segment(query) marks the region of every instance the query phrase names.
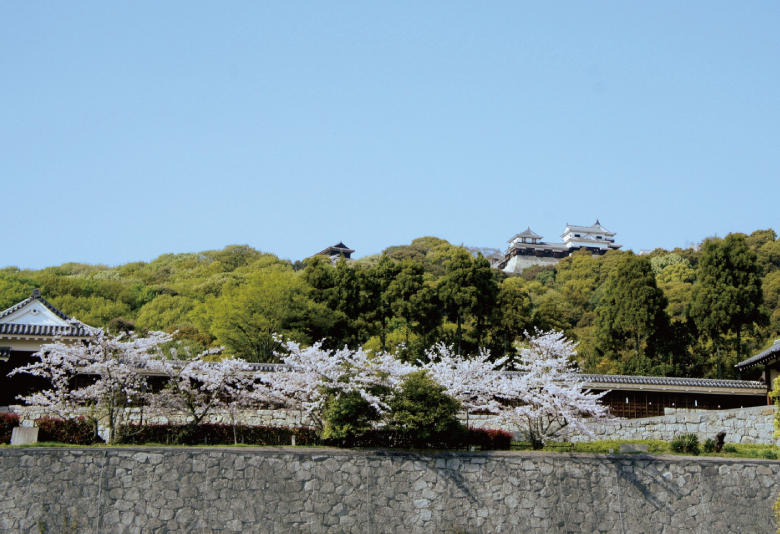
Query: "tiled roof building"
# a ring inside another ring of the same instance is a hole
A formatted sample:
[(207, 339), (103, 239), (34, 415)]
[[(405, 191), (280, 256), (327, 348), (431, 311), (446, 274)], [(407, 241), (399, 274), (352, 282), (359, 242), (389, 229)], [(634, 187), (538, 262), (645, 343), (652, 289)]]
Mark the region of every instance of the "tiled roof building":
[(314, 256), (326, 256), (330, 258), (331, 262), (335, 263), (339, 258), (343, 256), (347, 260), (351, 259), (351, 254), (355, 252), (355, 250), (348, 247), (342, 242), (340, 242), (333, 246), (329, 247), (318, 253)]
[(508, 241), (509, 247), (501, 258), (493, 262), (493, 267), (512, 273), (519, 273), (526, 268), (536, 265), (553, 265), (577, 250), (585, 249), (595, 255), (603, 254), (610, 250), (618, 250), (622, 245), (615, 244), (614, 238), (616, 234), (605, 229), (598, 220), (591, 226), (566, 225), (566, 229), (562, 235), (563, 243), (551, 243), (542, 241), (543, 237), (535, 233), (529, 228), (525, 231), (514, 236)]
[(39, 289), (34, 289), (30, 297), (5, 310), (0, 313), (0, 389), (0, 406), (18, 403), (15, 396), (26, 394), (31, 391), (49, 388), (48, 382), (42, 378), (29, 375), (6, 376), (11, 370), (37, 360), (32, 358), (32, 354), (38, 351), (42, 345), (51, 343), (57, 338), (75, 341), (87, 340), (89, 335), (85, 325), (73, 320), (42, 297)]

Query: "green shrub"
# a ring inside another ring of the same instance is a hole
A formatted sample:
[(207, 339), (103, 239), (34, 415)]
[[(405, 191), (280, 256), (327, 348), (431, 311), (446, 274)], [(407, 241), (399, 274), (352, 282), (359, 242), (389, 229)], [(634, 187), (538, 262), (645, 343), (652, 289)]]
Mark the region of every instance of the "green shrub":
[(685, 434), (674, 438), (671, 443), (672, 452), (698, 455), (700, 451), (698, 436), (695, 434)]
[(356, 436), (350, 440), (326, 440), (325, 444), (330, 445), (357, 447), (409, 449), (438, 449), (447, 450), (458, 449), (462, 450), (473, 446), (483, 451), (496, 450), (509, 450), (512, 436), (510, 433), (500, 430), (470, 429), (460, 428), (432, 432), (424, 438), (406, 432), (385, 428), (373, 429)]
[[(318, 445), (320, 442), (314, 429), (303, 427), (279, 427), (236, 425), (207, 423), (198, 425), (182, 441), (181, 445), (227, 445), (234, 444), (234, 439), (241, 443), (252, 445), (290, 445), (292, 436), (296, 436), (296, 445), (303, 446)], [(158, 424), (156, 425), (129, 425), (121, 427), (119, 432), (121, 444), (173, 444), (185, 425)]]
[(399, 391), (389, 403), (391, 410), (388, 428), (409, 435), (413, 443), (423, 442), (434, 434), (448, 432), (453, 434), (464, 433), (465, 429), (455, 417), (462, 406), (458, 401), (445, 393), (445, 389), (436, 382), (424, 371), (418, 371), (407, 376)]
[(778, 459), (778, 456), (776, 452), (770, 449), (764, 449), (760, 451), (759, 456), (760, 458), (774, 460)]
[(55, 442), (64, 444), (81, 445), (91, 445), (104, 442), (96, 433), (96, 430), (93, 424), (88, 421), (83, 417), (71, 420), (62, 420), (48, 417), (44, 417), (35, 421), (35, 425), (39, 428), (38, 440), (42, 442)]
[(736, 446), (729, 444), (723, 446), (722, 451), (724, 453), (736, 453), (738, 452)]
[(703, 451), (706, 453), (713, 453), (715, 448), (716, 443), (713, 439), (709, 438), (704, 441), (703, 446)]
[(359, 395), (358, 391), (357, 392), (343, 393), (337, 397), (333, 396), (328, 399), (323, 414), (326, 423), (323, 433), (323, 438), (334, 440), (344, 440), (343, 445), (350, 446), (354, 438), (372, 429), (374, 425), (380, 418), (379, 412)]

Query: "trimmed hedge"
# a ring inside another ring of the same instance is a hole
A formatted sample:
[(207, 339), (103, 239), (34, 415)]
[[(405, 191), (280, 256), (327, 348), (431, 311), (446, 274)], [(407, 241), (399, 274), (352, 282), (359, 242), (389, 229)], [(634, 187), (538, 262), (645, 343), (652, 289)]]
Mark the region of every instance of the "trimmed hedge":
[(35, 421), (36, 426), (39, 427), (38, 442), (54, 442), (77, 445), (92, 445), (98, 443), (103, 443), (103, 439), (96, 435), (94, 426), (83, 417), (72, 420), (62, 420), (49, 417), (45, 417)]
[(2, 413), (0, 416), (0, 443), (5, 444), (10, 444), (12, 435), (13, 428), (19, 426), (19, 416), (14, 413)]
[[(238, 443), (253, 445), (290, 445), (292, 436), (296, 436), (296, 445), (316, 445), (320, 443), (313, 429), (305, 427), (296, 428), (284, 427), (256, 426), (236, 425), (235, 430)], [(174, 444), (178, 435), (185, 429), (187, 425), (158, 424), (156, 425), (129, 425), (121, 427), (120, 432), (121, 436), (120, 442), (126, 444), (143, 444), (147, 443)], [(195, 427), (193, 431), (182, 440), (181, 445), (225, 445), (234, 444), (234, 429), (232, 425), (226, 424), (202, 424)]]
[[(372, 430), (354, 438), (342, 440), (320, 440), (314, 429), (306, 427), (301, 428), (236, 425), (235, 431), (238, 442), (243, 444), (271, 446), (291, 444), (292, 435), (296, 437), (296, 445), (306, 446), (323, 444), (344, 447), (440, 449), (467, 449), (472, 446), (480, 450), (510, 450), (512, 434), (502, 430), (477, 429), (473, 428), (459, 432), (439, 432), (422, 441), (415, 440), (412, 436), (396, 431), (382, 429)], [(91, 445), (104, 442), (94, 432), (94, 427), (84, 418), (68, 421), (48, 417), (35, 420), (39, 429), (39, 441), (55, 442), (77, 445)], [(140, 445), (149, 443), (174, 444), (186, 425), (159, 424), (155, 425), (128, 425), (120, 428), (119, 443)], [(234, 426), (227, 424), (200, 424), (182, 440), (182, 445), (230, 445), (234, 443)], [(12, 428), (20, 423), (17, 414), (0, 414), (0, 437), (4, 438), (3, 443), (10, 443)]]
[(469, 428), (469, 445), (473, 445), (483, 450), (510, 450), (513, 437), (511, 433), (503, 430), (499, 430), (475, 428)]
[(359, 447), (375, 448), (426, 449), (467, 449), (472, 446), (484, 451), (493, 450), (510, 450), (512, 434), (502, 430), (492, 430), (471, 428), (460, 432), (441, 432), (435, 433), (423, 440), (418, 440), (409, 434), (391, 430), (381, 429), (372, 430), (361, 435), (340, 440), (329, 440), (327, 444), (346, 448)]

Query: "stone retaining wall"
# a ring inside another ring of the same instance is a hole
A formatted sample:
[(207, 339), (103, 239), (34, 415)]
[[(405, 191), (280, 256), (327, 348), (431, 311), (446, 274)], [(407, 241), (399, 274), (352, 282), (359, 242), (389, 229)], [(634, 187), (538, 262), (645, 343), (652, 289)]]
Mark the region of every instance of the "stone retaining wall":
[[(780, 440), (773, 438), (775, 406), (764, 406), (739, 409), (677, 413), (658, 417), (638, 419), (626, 419), (604, 424), (590, 425), (595, 440), (616, 439), (620, 440), (649, 439), (670, 441), (677, 435), (691, 433), (697, 434), (701, 442), (710, 437), (714, 439), (717, 433), (726, 430), (726, 443), (780, 444)], [(573, 441), (591, 441), (585, 436), (576, 436)]]
[(19, 533), (197, 533), (367, 533), (589, 533), (774, 533), (772, 506), (778, 492), (780, 461), (702, 458), (534, 453), (530, 452), (425, 454), (285, 448), (151, 448), (0, 449), (0, 532)]
[[(596, 440), (619, 439), (625, 440), (652, 439), (669, 441), (679, 434), (696, 433), (702, 441), (713, 437), (723, 429), (727, 432), (726, 443), (780, 444), (780, 439), (773, 437), (775, 406), (764, 406), (727, 410), (700, 411), (693, 413), (687, 410), (658, 417), (638, 419), (621, 419), (608, 423), (590, 425)], [(236, 419), (243, 424), (274, 426), (314, 426), (300, 411), (281, 410), (245, 410)], [(471, 414), (469, 418), (469, 426), (479, 428), (502, 428), (516, 434), (522, 440), (516, 429), (497, 424), (495, 416)], [(41, 410), (12, 405), (15, 412), (19, 414), (23, 425), (32, 426), (34, 420), (44, 415)], [(146, 423), (186, 422), (186, 418), (145, 417)], [(207, 417), (206, 423), (231, 423), (230, 417), (224, 414), (215, 413)], [(140, 409), (131, 409), (130, 421), (141, 421)], [(585, 436), (575, 436), (569, 439), (579, 442), (592, 440)], [(462, 413), (457, 415), (462, 423), (466, 423), (466, 415)]]

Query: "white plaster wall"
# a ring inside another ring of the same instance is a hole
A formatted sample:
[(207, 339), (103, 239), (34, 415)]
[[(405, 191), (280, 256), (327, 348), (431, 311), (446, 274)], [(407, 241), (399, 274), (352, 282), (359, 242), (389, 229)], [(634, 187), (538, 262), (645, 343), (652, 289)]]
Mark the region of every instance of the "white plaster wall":
[(520, 274), (523, 270), (536, 265), (555, 265), (563, 258), (552, 258), (528, 256), (516, 256), (511, 258), (504, 269), (504, 272), (511, 273)]

